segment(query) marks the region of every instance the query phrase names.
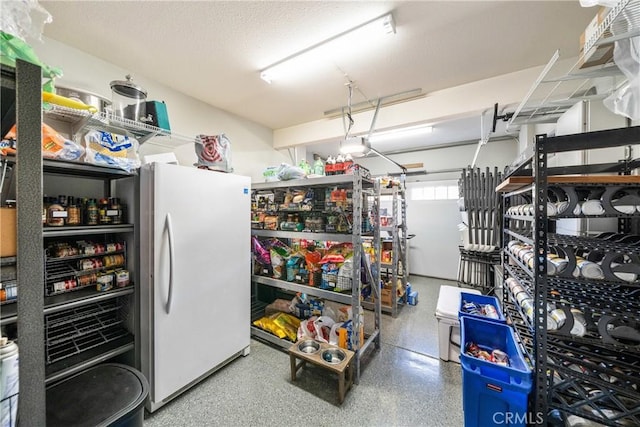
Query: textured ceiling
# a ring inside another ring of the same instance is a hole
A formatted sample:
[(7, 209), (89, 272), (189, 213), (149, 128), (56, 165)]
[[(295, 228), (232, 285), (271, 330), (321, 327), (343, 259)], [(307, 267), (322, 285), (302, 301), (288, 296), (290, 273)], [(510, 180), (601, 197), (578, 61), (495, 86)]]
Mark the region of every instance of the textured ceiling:
[[(547, 63), (556, 48), (570, 56), (578, 54), (578, 37), (595, 13), (593, 9), (581, 8), (577, 1), (423, 1), (401, 2), (367, 1), (199, 1), (107, 1), (39, 2), (53, 15), (53, 22), (45, 26), (45, 35), (127, 69), (135, 75), (143, 75), (210, 104), (275, 129), (321, 119), (324, 112), (346, 105), (345, 72), (356, 84), (353, 103), (418, 88), (426, 93)], [(393, 12), (397, 29), (395, 36), (371, 49), (363, 49), (337, 64), (333, 63), (300, 76), (293, 81), (266, 83), (259, 78), (260, 69), (304, 48), (389, 11)]]

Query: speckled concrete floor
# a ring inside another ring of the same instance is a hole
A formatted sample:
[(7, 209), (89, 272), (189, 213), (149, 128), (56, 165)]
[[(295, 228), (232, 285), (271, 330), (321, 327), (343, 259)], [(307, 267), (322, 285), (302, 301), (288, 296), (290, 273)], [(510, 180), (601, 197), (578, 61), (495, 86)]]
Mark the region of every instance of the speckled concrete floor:
[(255, 340), (251, 340), (251, 355), (238, 359), (153, 414), (147, 414), (144, 425), (148, 427), (173, 426), (250, 426), (295, 425), (304, 424), (318, 426), (462, 426), (461, 372), (459, 364), (442, 362), (437, 357), (437, 324), (434, 314), (440, 284), (453, 284), (445, 281), (412, 276), (411, 284), (419, 293), (419, 305), (404, 307), (396, 319), (384, 314), (382, 326), (382, 349), (363, 362), (361, 380), (348, 393), (342, 406), (337, 405), (337, 379), (318, 368), (306, 367), (301, 370), (295, 383), (290, 382), (289, 358), (286, 353)]

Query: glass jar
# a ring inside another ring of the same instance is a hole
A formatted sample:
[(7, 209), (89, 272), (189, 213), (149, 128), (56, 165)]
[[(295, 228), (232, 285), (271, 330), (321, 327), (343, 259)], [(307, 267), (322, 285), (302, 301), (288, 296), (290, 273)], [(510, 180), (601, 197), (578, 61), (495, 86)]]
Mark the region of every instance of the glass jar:
[(60, 227), (65, 225), (65, 221), (67, 213), (63, 206), (59, 202), (56, 198), (56, 200), (50, 204), (48, 208), (47, 219), (47, 226), (56, 227)]
[(90, 199), (87, 201), (86, 216), (87, 217), (86, 224), (89, 225), (98, 225), (99, 221), (99, 216), (98, 207), (95, 199)]
[(42, 214), (42, 224), (44, 227), (47, 223), (48, 211), (48, 209), (50, 205), (50, 201), (49, 197), (45, 196), (43, 197)]
[(109, 207), (109, 203), (108, 199), (104, 198), (103, 198), (101, 199), (100, 199), (98, 208), (99, 212), (99, 223), (102, 225), (106, 224), (110, 224), (112, 223), (112, 219), (108, 214)]
[(122, 212), (120, 204), (119, 198), (110, 198), (110, 204), (109, 209), (107, 215), (111, 217), (112, 224), (122, 224)]
[(77, 205), (74, 197), (68, 196), (67, 219), (67, 225), (72, 225), (76, 226), (81, 224), (81, 208)]

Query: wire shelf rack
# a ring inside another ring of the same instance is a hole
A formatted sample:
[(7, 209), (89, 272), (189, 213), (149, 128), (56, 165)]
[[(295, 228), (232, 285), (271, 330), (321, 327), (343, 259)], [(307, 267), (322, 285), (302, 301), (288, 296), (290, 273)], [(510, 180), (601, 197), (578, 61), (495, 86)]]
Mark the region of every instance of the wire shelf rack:
[(123, 321), (120, 315), (121, 302), (116, 299), (100, 302), (60, 312), (45, 316), (46, 363), (53, 363), (129, 334), (121, 325)]

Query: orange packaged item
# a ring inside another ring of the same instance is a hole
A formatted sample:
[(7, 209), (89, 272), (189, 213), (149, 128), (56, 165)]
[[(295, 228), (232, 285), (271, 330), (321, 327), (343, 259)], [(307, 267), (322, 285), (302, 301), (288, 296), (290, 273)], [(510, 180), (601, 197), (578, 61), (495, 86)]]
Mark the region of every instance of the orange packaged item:
[[(42, 123), (42, 154), (44, 158), (72, 161), (78, 160), (84, 153), (84, 148), (78, 144), (65, 138), (54, 129), (46, 124)], [(15, 124), (9, 131), (5, 137), (7, 139), (11, 139), (18, 140), (16, 130)]]

